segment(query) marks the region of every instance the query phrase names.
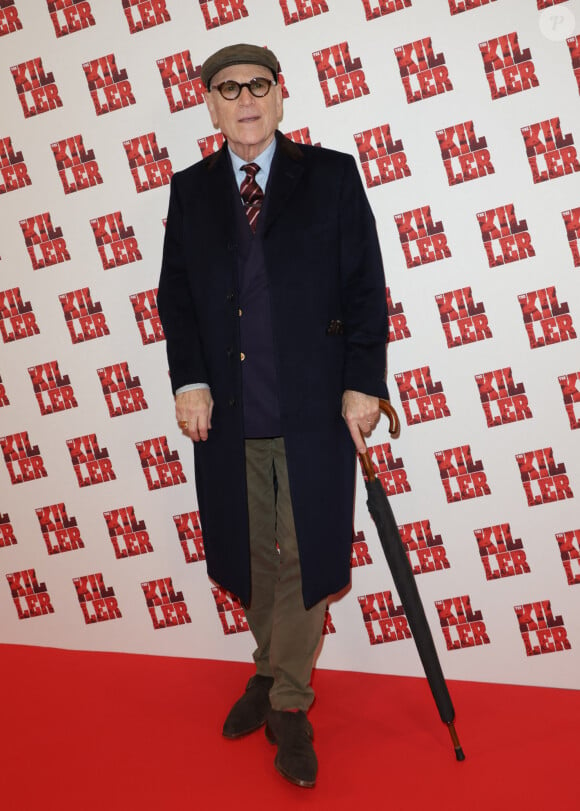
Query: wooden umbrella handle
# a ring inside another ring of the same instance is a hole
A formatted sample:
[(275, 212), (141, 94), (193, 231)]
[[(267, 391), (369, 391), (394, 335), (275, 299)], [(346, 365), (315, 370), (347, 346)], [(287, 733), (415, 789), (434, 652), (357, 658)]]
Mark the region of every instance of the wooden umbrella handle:
[[(379, 399), (379, 408), (389, 419), (389, 432), (391, 436), (395, 437), (399, 435), (400, 429), (400, 422), (396, 411), (389, 401), (384, 399)], [(359, 454), (366, 476), (369, 481), (373, 481), (376, 477), (372, 463), (367, 450), (364, 454)], [(364, 437), (361, 436), (364, 443)]]

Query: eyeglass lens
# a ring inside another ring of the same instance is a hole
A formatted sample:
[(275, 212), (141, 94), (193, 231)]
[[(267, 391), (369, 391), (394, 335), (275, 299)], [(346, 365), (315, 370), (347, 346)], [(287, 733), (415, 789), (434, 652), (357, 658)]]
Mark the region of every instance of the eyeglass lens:
[(234, 100), (238, 98), (243, 88), (247, 87), (252, 95), (256, 97), (263, 97), (267, 95), (273, 82), (268, 79), (259, 77), (245, 83), (240, 83), (230, 80), (220, 83), (217, 88), (222, 97), (228, 100)]

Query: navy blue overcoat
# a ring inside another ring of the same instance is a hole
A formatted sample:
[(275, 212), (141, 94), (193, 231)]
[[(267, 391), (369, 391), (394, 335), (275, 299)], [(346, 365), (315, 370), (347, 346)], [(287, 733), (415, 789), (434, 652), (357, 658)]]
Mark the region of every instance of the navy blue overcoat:
[[(277, 146), (268, 181), (268, 203), (261, 226), (271, 302), (274, 348), (290, 484), (301, 563), (305, 607), (345, 587), (349, 583), (355, 471), (355, 447), (341, 415), (342, 394), (346, 388), (386, 398), (385, 369), (387, 322), (384, 273), (374, 219), (353, 156), (322, 148), (295, 144), (277, 132)], [(196, 484), (209, 576), (249, 605), (251, 595), (238, 305), (238, 269), (232, 169), (226, 148), (172, 177), (158, 297), (159, 312), (166, 337), (172, 390), (189, 383), (208, 382), (215, 403), (208, 441), (195, 444)], [(331, 321), (342, 321), (344, 331), (328, 329)]]

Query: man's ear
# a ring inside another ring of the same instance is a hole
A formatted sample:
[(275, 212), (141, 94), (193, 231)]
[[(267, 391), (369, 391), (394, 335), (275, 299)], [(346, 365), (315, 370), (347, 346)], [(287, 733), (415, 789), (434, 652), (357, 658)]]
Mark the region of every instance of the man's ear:
[(213, 102), (213, 98), (211, 92), (207, 91), (204, 91), (203, 96), (214, 128), (219, 128), (217, 112), (216, 112), (214, 103)]

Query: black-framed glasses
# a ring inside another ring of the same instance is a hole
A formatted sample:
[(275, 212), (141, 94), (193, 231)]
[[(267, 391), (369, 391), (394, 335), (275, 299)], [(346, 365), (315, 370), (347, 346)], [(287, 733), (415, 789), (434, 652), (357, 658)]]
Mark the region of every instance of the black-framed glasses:
[(233, 80), (229, 80), (222, 82), (215, 87), (223, 98), (227, 100), (234, 100), (239, 97), (243, 88), (246, 87), (253, 96), (259, 98), (265, 97), (269, 92), (272, 86), (278, 83), (274, 80), (269, 79), (262, 77), (256, 77), (245, 83), (239, 83)]

